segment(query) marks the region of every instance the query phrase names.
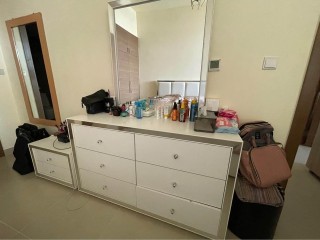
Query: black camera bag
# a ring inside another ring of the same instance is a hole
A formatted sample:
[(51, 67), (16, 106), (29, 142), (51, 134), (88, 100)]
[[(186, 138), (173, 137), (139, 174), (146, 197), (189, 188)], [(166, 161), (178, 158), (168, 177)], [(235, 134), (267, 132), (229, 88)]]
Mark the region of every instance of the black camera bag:
[(87, 113), (90, 114), (94, 114), (102, 112), (106, 112), (106, 98), (109, 97), (109, 94), (105, 91), (101, 89), (101, 90), (98, 91), (90, 95), (84, 97), (83, 96), (81, 101), (82, 103), (82, 108), (84, 104), (85, 105)]

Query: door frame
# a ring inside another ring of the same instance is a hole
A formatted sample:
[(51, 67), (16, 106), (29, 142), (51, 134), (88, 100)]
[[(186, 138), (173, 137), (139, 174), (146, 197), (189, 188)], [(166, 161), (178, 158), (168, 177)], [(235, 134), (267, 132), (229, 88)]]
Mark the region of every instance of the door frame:
[(313, 46), (310, 57), (304, 80), (295, 112), (286, 144), (285, 150), (287, 155), (287, 160), (291, 169), (297, 152), (297, 151), (303, 137), (304, 131), (313, 106), (314, 100), (316, 96), (320, 80), (320, 22), (318, 21), (317, 31), (314, 40)]

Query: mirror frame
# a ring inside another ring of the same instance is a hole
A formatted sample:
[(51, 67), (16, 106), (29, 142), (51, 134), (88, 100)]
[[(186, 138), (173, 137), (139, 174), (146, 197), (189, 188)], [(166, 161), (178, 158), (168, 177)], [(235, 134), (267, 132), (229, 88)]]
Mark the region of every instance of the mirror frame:
[[(202, 59), (200, 77), (200, 81), (199, 102), (198, 107), (201, 107), (205, 105), (205, 101), (207, 80), (208, 72), (209, 60), (209, 56), (211, 44), (212, 29), (214, 8), (215, 0), (207, 0), (206, 9), (203, 44)], [(113, 69), (114, 87), (115, 95), (116, 99), (116, 103), (119, 104), (119, 90), (117, 54), (116, 38), (116, 34), (115, 27), (116, 26), (115, 19), (115, 15), (114, 11), (117, 9), (148, 3), (159, 1), (162, 0), (125, 0), (127, 1), (119, 0), (108, 0), (108, 8), (109, 26), (111, 38), (112, 58)], [(196, 9), (192, 10), (196, 12)]]
[[(41, 13), (33, 13), (33, 14), (9, 20), (6, 21), (6, 24), (10, 42), (15, 62), (19, 78), (24, 100), (30, 122), (36, 124), (51, 126), (60, 125), (61, 121), (60, 114), (54, 82), (47, 44), (45, 35), (43, 22)], [(50, 93), (52, 101), (55, 120), (52, 120), (40, 118), (35, 118), (33, 115), (30, 101), (26, 85), (21, 69), (19, 60), (16, 51), (14, 37), (13, 33), (12, 28), (27, 24), (36, 22), (42, 51), (45, 68), (47, 76)]]

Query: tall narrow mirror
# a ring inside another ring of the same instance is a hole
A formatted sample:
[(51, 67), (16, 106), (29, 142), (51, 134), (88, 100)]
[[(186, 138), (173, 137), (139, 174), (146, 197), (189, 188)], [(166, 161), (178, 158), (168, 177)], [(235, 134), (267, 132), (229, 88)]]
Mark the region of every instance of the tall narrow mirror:
[(12, 49), (24, 98), (25, 103), (29, 119), (31, 123), (46, 125), (59, 125), (61, 121), (55, 89), (52, 71), (45, 36), (41, 13), (37, 13), (30, 15), (6, 21), (7, 28)]

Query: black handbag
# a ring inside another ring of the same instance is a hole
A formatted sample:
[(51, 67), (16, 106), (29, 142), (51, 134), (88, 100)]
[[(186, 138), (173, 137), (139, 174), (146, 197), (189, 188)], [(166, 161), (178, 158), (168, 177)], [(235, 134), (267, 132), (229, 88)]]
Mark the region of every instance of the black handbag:
[(16, 129), (16, 134), (17, 138), (15, 143), (14, 148), (13, 154), (15, 158), (15, 161), (12, 168), (16, 171), (22, 175), (28, 174), (34, 170), (30, 154), (28, 147), (28, 144), (35, 141), (48, 137), (49, 137), (49, 135), (45, 128), (38, 129), (38, 127), (37, 126), (26, 123), (23, 124)]
[(110, 96), (109, 95), (108, 92), (105, 91), (101, 89), (101, 90), (98, 91), (90, 95), (84, 97), (83, 96), (81, 101), (82, 103), (82, 108), (84, 104), (85, 105), (87, 113), (90, 114), (94, 114), (107, 111), (106, 110), (106, 98)]

